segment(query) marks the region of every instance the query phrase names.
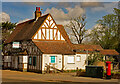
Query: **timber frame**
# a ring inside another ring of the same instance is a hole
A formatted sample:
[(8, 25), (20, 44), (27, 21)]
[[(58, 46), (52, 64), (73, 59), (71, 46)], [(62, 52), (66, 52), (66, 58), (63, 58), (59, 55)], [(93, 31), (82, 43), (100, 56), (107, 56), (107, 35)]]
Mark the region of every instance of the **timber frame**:
[[(4, 64), (3, 69), (9, 69), (18, 70), (22, 71), (22, 68), (19, 68), (19, 66), (23, 66), (24, 68), (24, 64), (23, 63), (19, 63), (19, 61), (17, 62), (18, 64), (17, 63), (17, 68), (15, 67), (13, 67), (15, 63), (15, 58), (19, 59), (21, 57), (22, 59), (24, 55), (25, 57), (27, 55), (28, 56), (27, 71), (37, 72), (42, 73), (42, 61), (41, 63), (42, 57), (42, 53), (38, 47), (34, 44), (35, 43), (30, 40), (28, 41), (23, 40), (25, 41), (20, 41), (20, 47), (21, 45), (20, 50), (18, 49), (14, 49), (12, 47), (12, 43), (6, 44), (4, 47), (4, 51), (3, 51), (5, 55), (4, 57), (3, 55), (3, 60), (5, 56), (11, 56), (11, 62), (10, 63), (8, 62), (4, 62), (4, 59), (3, 62), (3, 66)], [(35, 67), (33, 64), (33, 62), (32, 63), (32, 65), (29, 64), (29, 57), (32, 57), (32, 61), (33, 61), (33, 58), (35, 56), (37, 60), (35, 61), (37, 62)], [(10, 67), (8, 67), (8, 64), (10, 64)], [(18, 50), (19, 50), (19, 52), (17, 51)]]
[(39, 28), (37, 32), (32, 36), (32, 39), (37, 40), (50, 40), (57, 41), (55, 40), (64, 41), (65, 40), (62, 35), (58, 28), (56, 23), (50, 14), (46, 17), (46, 18), (42, 24)]

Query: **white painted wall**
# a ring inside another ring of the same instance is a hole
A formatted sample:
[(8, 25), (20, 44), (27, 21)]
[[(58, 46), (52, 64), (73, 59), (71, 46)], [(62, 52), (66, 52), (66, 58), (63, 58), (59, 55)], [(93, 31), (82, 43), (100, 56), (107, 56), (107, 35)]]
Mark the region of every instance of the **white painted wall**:
[[(78, 66), (78, 69), (85, 69), (86, 63), (85, 61), (87, 57), (87, 54), (77, 54), (75, 55), (64, 55), (64, 70), (75, 70)], [(46, 66), (46, 64), (49, 65), (51, 58), (49, 57), (54, 56), (56, 56), (56, 60), (55, 67), (56, 68), (61, 70), (62, 68), (62, 55), (60, 54), (43, 54), (42, 57), (42, 61), (43, 59), (42, 64), (42, 71), (46, 70), (45, 64)], [(74, 56), (74, 63), (68, 63), (68, 56)], [(81, 60), (80, 58), (80, 61), (77, 61), (77, 56), (80, 56)]]
[[(86, 63), (85, 62), (87, 55), (87, 54), (77, 54), (75, 55), (64, 55), (64, 70), (75, 70), (78, 66), (78, 69), (85, 69)], [(74, 56), (75, 62), (76, 63), (68, 63), (68, 56)], [(81, 59), (80, 61), (77, 61), (77, 55), (78, 55), (82, 58)]]
[(22, 68), (27, 69), (28, 57), (29, 56), (23, 56), (23, 59), (24, 67)]
[(55, 64), (55, 68), (56, 68), (61, 70), (62, 68), (62, 55), (60, 54), (43, 54), (42, 57), (42, 71), (45, 71), (46, 69), (45, 65), (47, 64), (48, 66), (50, 62), (52, 67), (51, 59), (51, 56), (56, 56), (55, 59), (56, 57), (55, 61), (56, 59)]
[(23, 56), (23, 63), (28, 63), (28, 56)]

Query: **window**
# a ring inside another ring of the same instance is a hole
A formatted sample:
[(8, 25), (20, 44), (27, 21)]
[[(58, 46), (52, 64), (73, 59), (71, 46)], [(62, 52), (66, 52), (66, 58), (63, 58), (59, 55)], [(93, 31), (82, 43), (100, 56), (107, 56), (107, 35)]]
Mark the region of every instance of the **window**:
[(12, 47), (15, 48), (19, 48), (20, 47), (20, 43), (18, 42), (13, 42)]
[(55, 63), (55, 56), (51, 56), (51, 63)]
[(77, 55), (76, 61), (81, 61), (81, 56)]
[(23, 56), (23, 63), (28, 63), (28, 56)]
[(36, 66), (36, 57), (33, 57), (33, 66)]
[(73, 56), (68, 56), (68, 63), (75, 63), (75, 57)]
[(32, 57), (30, 55), (29, 60), (29, 65), (32, 65)]

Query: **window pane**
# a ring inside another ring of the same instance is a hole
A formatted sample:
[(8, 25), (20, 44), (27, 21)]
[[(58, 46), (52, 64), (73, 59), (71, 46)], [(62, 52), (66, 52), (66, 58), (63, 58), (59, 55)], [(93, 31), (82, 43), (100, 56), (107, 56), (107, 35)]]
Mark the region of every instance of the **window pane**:
[(81, 57), (79, 56), (78, 55), (76, 60), (78, 61), (81, 61)]
[(29, 63), (31, 66), (32, 62), (32, 57), (29, 57)]
[(36, 66), (36, 57), (33, 57), (33, 65)]
[(68, 63), (75, 63), (75, 60), (74, 56), (68, 56)]
[(55, 56), (51, 56), (51, 63), (55, 63)]

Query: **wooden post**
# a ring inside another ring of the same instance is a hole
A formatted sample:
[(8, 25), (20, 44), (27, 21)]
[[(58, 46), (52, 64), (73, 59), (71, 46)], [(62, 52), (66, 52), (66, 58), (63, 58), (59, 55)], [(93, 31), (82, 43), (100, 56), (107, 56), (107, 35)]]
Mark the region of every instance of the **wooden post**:
[(62, 53), (62, 72), (64, 69), (64, 55)]
[(33, 54), (32, 56), (32, 72), (33, 70)]
[(28, 59), (27, 67), (27, 71), (29, 71), (29, 56), (28, 54), (28, 58), (27, 61)]
[(41, 55), (41, 61), (40, 59), (41, 63), (41, 72), (42, 74), (42, 69), (43, 59), (43, 55)]
[(40, 54), (39, 56), (39, 61), (38, 68), (40, 72)]

